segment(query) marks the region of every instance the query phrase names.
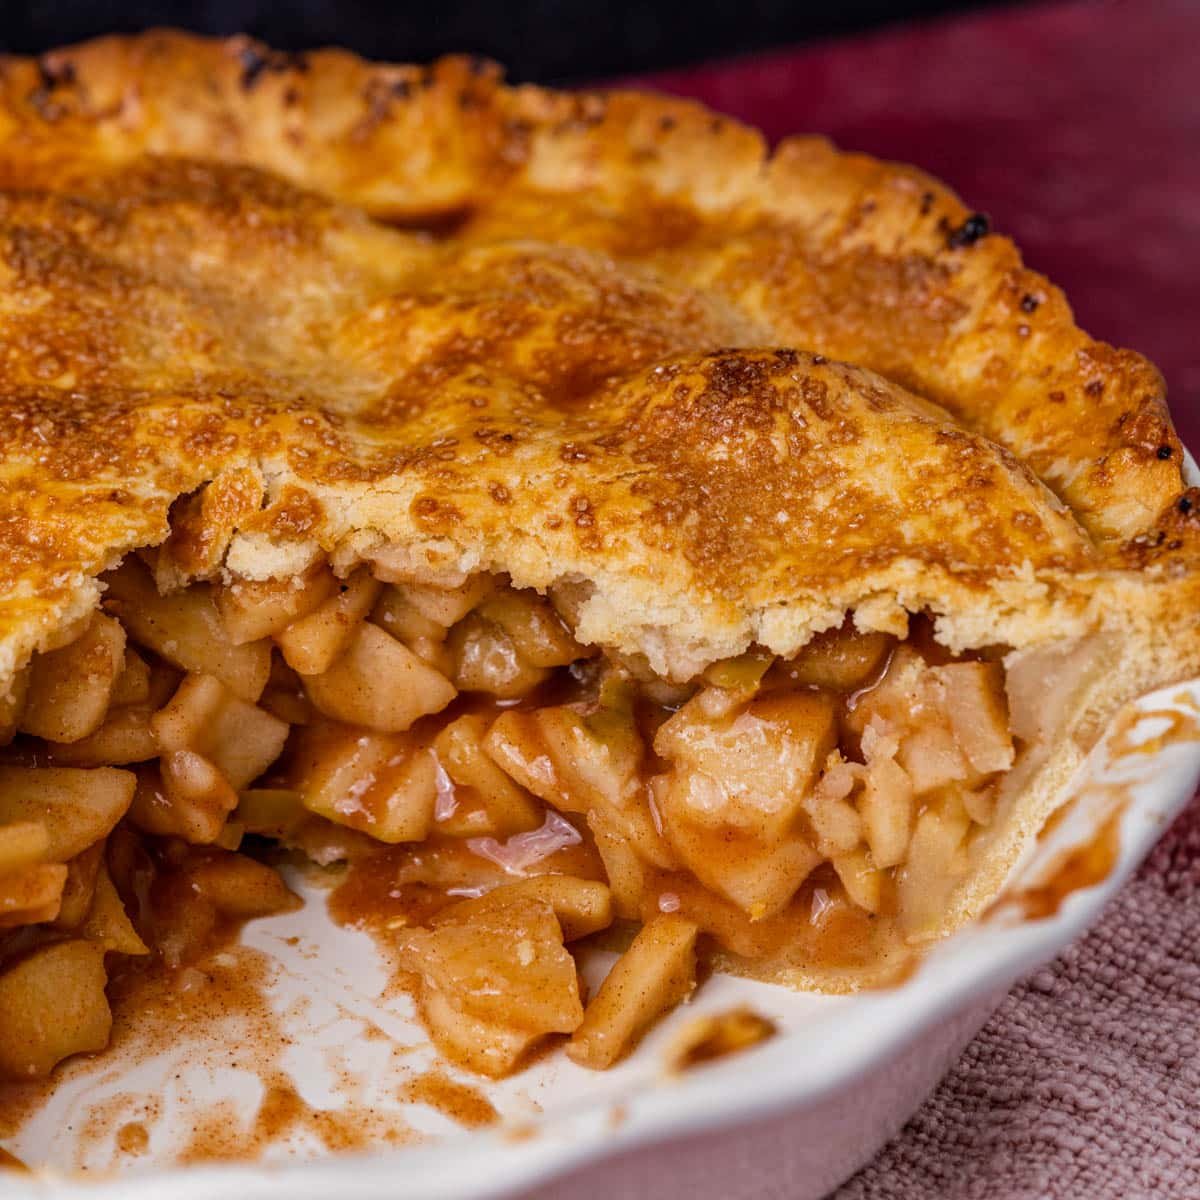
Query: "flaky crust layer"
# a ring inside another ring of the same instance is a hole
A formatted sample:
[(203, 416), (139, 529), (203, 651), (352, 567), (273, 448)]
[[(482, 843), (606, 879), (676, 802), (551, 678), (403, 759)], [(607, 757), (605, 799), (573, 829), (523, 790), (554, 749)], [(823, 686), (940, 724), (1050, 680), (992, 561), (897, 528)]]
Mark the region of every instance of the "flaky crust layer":
[(905, 611), (931, 610), (951, 646), (1027, 645), (1109, 624), (1155, 644), (1177, 677), (1198, 669), (1193, 603), (1197, 526), (1157, 371), (1138, 355), (1095, 343), (1075, 327), (1063, 296), (943, 188), (916, 171), (837, 152), (818, 138), (793, 139), (767, 158), (759, 135), (688, 102), (636, 94), (569, 94), (503, 86), (491, 65), (451, 58), (428, 68), (371, 65), (339, 51), (283, 56), (250, 42), (151, 32), (0, 64), (0, 382), (4, 489), (0, 497), (0, 673), (7, 675), (97, 597), (94, 576), (134, 547), (163, 541), (176, 499), (205, 488), (175, 550), (180, 582), (231, 568), (251, 576), (290, 572), (320, 546), (343, 566), (380, 555), (430, 579), (481, 569), (508, 571), (519, 585), (579, 584), (581, 637), (647, 657), (656, 670), (682, 677), (757, 640), (784, 655), (852, 609), (861, 627), (897, 628)]

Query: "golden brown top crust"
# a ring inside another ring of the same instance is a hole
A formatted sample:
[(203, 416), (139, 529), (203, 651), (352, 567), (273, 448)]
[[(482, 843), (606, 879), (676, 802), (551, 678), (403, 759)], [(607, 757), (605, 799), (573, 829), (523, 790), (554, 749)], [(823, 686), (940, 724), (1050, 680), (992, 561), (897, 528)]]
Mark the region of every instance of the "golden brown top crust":
[(587, 581), (582, 635), (640, 652), (676, 674), (757, 639), (784, 653), (853, 607), (861, 624), (896, 624), (896, 603), (942, 613), (959, 644), (1033, 640), (1094, 616), (1098, 588), (1119, 569), (1174, 583), (1192, 572), (1198, 536), (1158, 372), (1138, 355), (1093, 342), (1075, 327), (1062, 293), (1022, 266), (1013, 245), (919, 172), (838, 153), (818, 138), (788, 141), (768, 160), (759, 135), (686, 102), (634, 94), (565, 94), (503, 86), (491, 65), (451, 58), (428, 68), (371, 65), (339, 51), (283, 56), (250, 42), (155, 33), (0, 62), (0, 675), (12, 670), (64, 618), (95, 601), (91, 577), (131, 547), (162, 541), (176, 499), (179, 580), (220, 570), (286, 571), (319, 544), (343, 564), (401, 542), (414, 570), (433, 575), (484, 568), (510, 571), (520, 584)]

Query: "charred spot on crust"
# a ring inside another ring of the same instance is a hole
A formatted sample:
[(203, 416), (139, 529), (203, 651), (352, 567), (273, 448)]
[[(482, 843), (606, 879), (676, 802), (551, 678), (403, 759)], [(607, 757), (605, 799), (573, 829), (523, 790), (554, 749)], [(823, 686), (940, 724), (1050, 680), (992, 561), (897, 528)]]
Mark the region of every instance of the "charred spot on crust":
[(269, 71), (278, 73), (293, 70), (301, 73), (308, 71), (308, 60), (304, 53), (299, 51), (271, 51), (253, 43), (241, 47), (238, 52), (238, 58), (241, 64), (242, 72), (239, 82), (242, 89), (248, 91), (255, 87), (265, 72)]
[(248, 45), (240, 50), (239, 54), (242, 70), (240, 85), (243, 90), (251, 90), (257, 83), (262, 74), (266, 70), (268, 63), (267, 57), (258, 46)]
[(991, 229), (990, 220), (986, 214), (976, 212), (967, 217), (959, 227), (950, 230), (947, 236), (947, 246), (951, 249), (956, 249), (968, 247), (987, 236)]
[(37, 59), (37, 67), (41, 87), (48, 91), (59, 85), (70, 85), (76, 82), (76, 71), (74, 63), (69, 60), (60, 60), (46, 56)]
[(53, 121), (64, 115), (64, 110), (53, 98), (54, 91), (60, 87), (69, 87), (75, 84), (77, 78), (75, 66), (72, 61), (48, 55), (37, 58), (38, 84), (29, 93), (25, 99), (46, 121)]

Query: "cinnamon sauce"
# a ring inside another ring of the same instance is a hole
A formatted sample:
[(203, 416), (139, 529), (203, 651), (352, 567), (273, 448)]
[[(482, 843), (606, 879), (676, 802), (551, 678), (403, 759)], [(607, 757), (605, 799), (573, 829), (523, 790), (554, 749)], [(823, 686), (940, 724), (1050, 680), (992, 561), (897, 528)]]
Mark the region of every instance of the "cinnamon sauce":
[(479, 1089), (451, 1078), (443, 1072), (435, 1069), (421, 1074), (400, 1089), (403, 1100), (428, 1106), (466, 1128), (479, 1128), (494, 1124), (499, 1120), (499, 1113)]
[(1046, 882), (1016, 892), (1007, 899), (1018, 904), (1025, 919), (1036, 920), (1056, 915), (1067, 898), (1077, 891), (1094, 886), (1108, 877), (1118, 860), (1120, 853), (1120, 825), (1126, 809), (1124, 802), (1102, 824), (1092, 839), (1066, 853)]
[[(1025, 920), (1038, 920), (1056, 915), (1070, 895), (1105, 881), (1117, 864), (1121, 853), (1121, 824), (1132, 799), (1128, 783), (1093, 785), (1075, 804), (1099, 799), (1105, 815), (1092, 837), (1082, 844), (1066, 848), (1050, 866), (1041, 882), (1003, 894), (988, 910), (999, 912), (1015, 906)], [(1200, 709), (1190, 692), (1182, 691), (1172, 699), (1179, 708), (1147, 710), (1129, 707), (1119, 715), (1105, 743), (1111, 761), (1127, 757), (1158, 754), (1169, 745), (1200, 740)], [(1039, 841), (1046, 841), (1059, 828), (1070, 810), (1066, 808), (1058, 810), (1040, 831)], [(1165, 727), (1145, 738), (1133, 737), (1141, 725), (1153, 722), (1165, 722)]]

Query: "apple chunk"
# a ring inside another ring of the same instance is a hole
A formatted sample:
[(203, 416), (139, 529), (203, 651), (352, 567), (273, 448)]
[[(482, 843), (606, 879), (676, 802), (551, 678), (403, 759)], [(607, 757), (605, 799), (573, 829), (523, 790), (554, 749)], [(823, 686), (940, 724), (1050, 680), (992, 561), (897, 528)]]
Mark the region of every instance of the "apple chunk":
[(303, 682), (308, 696), (315, 708), (332, 719), (382, 732), (403, 732), (420, 717), (441, 711), (455, 698), (456, 690), (446, 677), (426, 664), (404, 645), (375, 625), (364, 623), (358, 627), (345, 652), (323, 673), (306, 677)]
[[(485, 751), (483, 745), (489, 722), (483, 714), (468, 713), (443, 728), (434, 741), (433, 750), (441, 767), (450, 783), (456, 809), (465, 801), (475, 799), (483, 804), (483, 812), (477, 810), (470, 815), (483, 820), (464, 832), (502, 837), (539, 828), (543, 819), (545, 809), (500, 768)], [(439, 828), (453, 836), (457, 834), (455, 819), (459, 814), (455, 812), (439, 817)]]
[(617, 960), (589, 1005), (567, 1048), (567, 1055), (579, 1065), (597, 1069), (607, 1068), (633, 1047), (655, 1019), (689, 995), (695, 985), (695, 945), (699, 927), (679, 915), (660, 915), (645, 925), (624, 954)]
[(419, 989), (419, 1010), (431, 1038), (443, 1055), (466, 1069), (491, 1078), (501, 1078), (511, 1073), (535, 1044), (541, 1040), (541, 1035), (527, 1030), (485, 1021), (458, 1007), (436, 987), (424, 980)]
[(0, 930), (26, 925), (52, 921), (59, 913), (68, 871), (66, 865), (42, 864), (28, 867), (11, 874), (0, 876)]
[(82, 940), (65, 940), (40, 947), (0, 973), (0, 1077), (27, 1079), (47, 1076), (57, 1063), (73, 1054), (98, 1051), (107, 1046), (112, 1019), (105, 993), (104, 947)]
[(486, 911), (469, 911), (459, 920), (448, 919), (433, 929), (414, 929), (403, 934), (401, 945), (406, 964), (424, 978), (457, 1008), (483, 1021), (536, 1034), (571, 1033), (583, 1016), (574, 961), (563, 945), (563, 931), (550, 903), (528, 897), (515, 897)]
[(531, 899), (548, 904), (559, 921), (565, 941), (573, 941), (607, 928), (613, 920), (612, 895), (604, 883), (565, 875), (545, 874), (501, 884), (480, 896), (461, 900), (438, 913), (432, 921), (433, 925), (466, 921), (484, 914), (494, 914), (517, 900)]
[(238, 795), (213, 763), (193, 751), (179, 750), (165, 753), (157, 764), (141, 769), (128, 820), (143, 831), (160, 836), (176, 836), (193, 845), (209, 845), (219, 838), (231, 813), (238, 804)]
[(44, 768), (0, 767), (0, 824), (31, 821), (45, 826), (48, 842), (44, 857), (51, 862), (66, 862), (109, 834), (130, 806), (136, 782), (133, 772), (109, 768), (86, 769), (49, 767)]
[(430, 751), (405, 734), (377, 734), (340, 726), (307, 727), (298, 737), (292, 752), (292, 775), (303, 806), (309, 811), (389, 844), (424, 840), (432, 828), (437, 797), (437, 765)]
[(207, 758), (219, 769), (234, 790), (246, 787), (278, 757), (288, 736), (288, 725), (264, 710), (241, 699), (212, 675), (190, 674), (183, 681), (168, 704), (152, 717), (151, 724), (163, 752), (191, 751)]
[(383, 586), (365, 570), (360, 570), (340, 585), (340, 590), (333, 594), (307, 615), (275, 634), (275, 639), (288, 665), (301, 675), (317, 675), (327, 670), (351, 643), (355, 634), (379, 597)]
[(168, 595), (160, 594), (148, 569), (135, 558), (128, 558), (119, 568), (104, 577), (108, 589), (103, 603), (106, 610), (118, 617), (132, 639), (183, 670), (209, 674), (218, 678), (234, 693), (250, 703), (256, 702), (264, 689), (270, 672), (271, 644), (266, 638), (235, 646), (224, 627), (210, 586), (201, 583)]
[(81, 636), (63, 648), (36, 656), (33, 660), (24, 710), (18, 724), (22, 731), (52, 742), (66, 743), (75, 742), (92, 733), (101, 725), (108, 710), (116, 681), (123, 668), (126, 636), (120, 624), (113, 618), (96, 613)]
[(216, 603), (225, 628), (234, 645), (246, 644), (281, 632), (313, 611), (338, 591), (338, 581), (325, 562), (319, 562), (303, 573), (292, 578), (257, 580), (238, 579), (216, 591)]

